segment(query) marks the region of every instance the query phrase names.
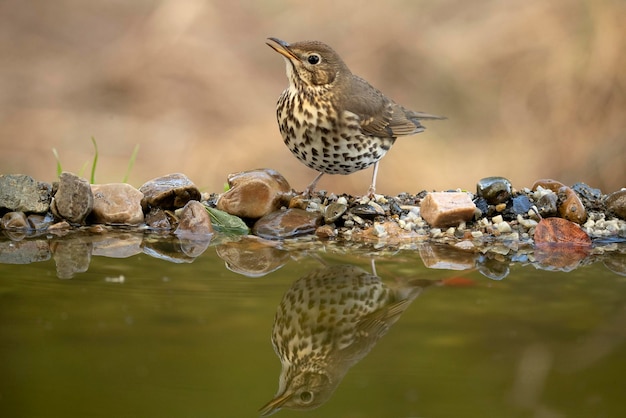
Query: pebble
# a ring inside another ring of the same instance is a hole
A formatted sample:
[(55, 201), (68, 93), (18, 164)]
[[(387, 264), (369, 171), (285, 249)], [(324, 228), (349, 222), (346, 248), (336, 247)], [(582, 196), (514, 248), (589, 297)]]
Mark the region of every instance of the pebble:
[(546, 190), (550, 190), (553, 192), (558, 192), (558, 190), (565, 186), (564, 184), (558, 181), (550, 179), (541, 179), (536, 181), (535, 181), (532, 187), (531, 186), (531, 190), (535, 191), (539, 188), (545, 189)]
[(90, 185), (88, 181), (73, 174), (68, 172), (61, 173), (57, 191), (52, 201), (51, 208), (52, 212), (57, 216), (66, 220), (72, 224), (84, 224), (87, 217), (91, 212), (93, 207), (93, 194)]
[(180, 213), (178, 227), (174, 232), (177, 236), (187, 238), (201, 238), (209, 236), (213, 234), (213, 229), (210, 216), (203, 204), (197, 201), (189, 201), (183, 208)]
[(608, 212), (612, 213), (616, 216), (621, 219), (626, 220), (626, 189), (622, 189), (608, 195), (605, 200), (606, 207)]
[(281, 239), (292, 238), (303, 235), (312, 234), (322, 223), (322, 217), (319, 213), (309, 212), (305, 210), (296, 208), (291, 208), (270, 213), (256, 221), (252, 229), (252, 234), (268, 239)]
[(30, 176), (19, 174), (2, 174), (0, 177), (0, 207), (10, 211), (32, 213), (45, 213), (49, 210), (51, 201), (52, 186), (47, 183), (37, 181)]
[(558, 200), (558, 196), (554, 192), (550, 191), (542, 195), (537, 201), (536, 205), (540, 215), (544, 217), (556, 216), (558, 208), (557, 206)]
[(114, 224), (137, 225), (144, 222), (144, 216), (141, 204), (143, 198), (143, 194), (131, 185), (124, 183), (111, 183), (109, 184), (102, 184), (90, 185), (94, 198), (93, 209), (90, 216), (94, 223), (109, 224)]
[(54, 216), (49, 212), (45, 214), (31, 214), (27, 217), (29, 224), (31, 228), (38, 231), (40, 230), (44, 230), (54, 223)]
[(217, 202), (217, 209), (242, 218), (258, 219), (289, 204), (291, 188), (286, 179), (279, 173), (270, 169), (260, 169), (230, 174), (228, 178), (229, 190), (220, 196)]
[(430, 225), (434, 227), (445, 227), (457, 225), (461, 222), (465, 222), (469, 221), (473, 218), (476, 207), (472, 201), (469, 194), (464, 192), (433, 192), (427, 194), (426, 197), (422, 200), (420, 209), (421, 217)]
[(324, 219), (325, 223), (329, 224), (333, 223), (343, 215), (346, 211), (348, 207), (346, 204), (334, 202), (327, 206), (324, 210)]
[(477, 186), (477, 196), (485, 199), (488, 204), (495, 205), (506, 202), (511, 198), (512, 188), (510, 181), (503, 177), (487, 177), (478, 181)]
[(532, 204), (528, 197), (524, 195), (517, 195), (512, 200), (512, 204), (511, 209), (514, 215), (525, 215), (529, 211), (532, 206)]
[(177, 173), (167, 175), (153, 179), (143, 184), (138, 190), (145, 195), (141, 202), (144, 211), (148, 212), (153, 207), (165, 209), (177, 209), (183, 207), (191, 200), (200, 200), (201, 196), (200, 191), (190, 179), (183, 174)]
[(558, 207), (558, 212), (560, 217), (578, 224), (581, 224), (585, 222), (587, 218), (587, 212), (581, 200), (575, 192), (570, 187), (564, 187), (559, 190), (559, 195), (562, 196), (563, 201)]

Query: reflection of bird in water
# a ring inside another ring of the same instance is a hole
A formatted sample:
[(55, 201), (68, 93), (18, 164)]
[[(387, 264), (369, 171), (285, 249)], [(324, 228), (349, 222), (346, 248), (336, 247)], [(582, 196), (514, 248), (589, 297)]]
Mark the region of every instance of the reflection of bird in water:
[(366, 355), (399, 317), (423, 288), (434, 283), (427, 280), (416, 280), (397, 289), (389, 287), (377, 276), (352, 265), (337, 265), (316, 270), (297, 280), (285, 294), (277, 310), (272, 331), (272, 344), (282, 364), (278, 391), (274, 398), (259, 410), (263, 416), (270, 415), (283, 407), (293, 409), (312, 409), (320, 406), (328, 400), (349, 369)]

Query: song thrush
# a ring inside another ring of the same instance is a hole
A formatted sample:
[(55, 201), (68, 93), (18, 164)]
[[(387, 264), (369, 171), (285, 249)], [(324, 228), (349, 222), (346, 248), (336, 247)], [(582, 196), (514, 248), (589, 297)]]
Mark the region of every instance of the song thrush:
[(285, 57), (289, 86), (280, 96), (277, 106), (277, 117), (280, 131), (286, 145), (301, 162), (320, 173), (304, 192), (310, 194), (323, 174), (350, 174), (374, 165), (372, 182), (368, 192), (370, 196), (374, 194), (379, 161), (394, 144), (396, 137), (419, 133), (425, 129), (419, 120), (426, 119), (444, 119), (444, 117), (409, 110), (388, 98), (362, 78), (354, 75), (336, 52), (326, 44), (316, 41), (306, 41), (289, 44), (277, 38), (268, 38), (268, 45)]
[(364, 357), (396, 321), (424, 287), (436, 283), (428, 280), (413, 280), (405, 286), (393, 288), (384, 283), (378, 276), (353, 265), (337, 265), (316, 270), (295, 281), (283, 297), (276, 313), (272, 333), (272, 344), (282, 364), (278, 391), (274, 398), (260, 409), (262, 416), (270, 415), (283, 407), (293, 409), (314, 409), (327, 401), (350, 368)]

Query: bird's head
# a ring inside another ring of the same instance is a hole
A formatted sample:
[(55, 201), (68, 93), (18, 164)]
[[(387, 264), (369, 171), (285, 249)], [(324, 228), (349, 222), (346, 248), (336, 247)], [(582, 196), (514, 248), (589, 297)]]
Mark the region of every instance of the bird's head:
[(261, 416), (267, 416), (272, 414), (283, 408), (299, 410), (309, 410), (319, 407), (329, 399), (335, 388), (327, 375), (319, 372), (304, 372), (294, 376), (292, 380), (286, 382), (286, 386), (280, 388), (274, 398), (260, 409)]
[(290, 44), (277, 38), (268, 38), (267, 44), (277, 52), (284, 56), (287, 64), (287, 74), (291, 84), (295, 87), (301, 86), (310, 88), (329, 87), (339, 82), (347, 75), (351, 74), (348, 68), (336, 52), (330, 46), (318, 41), (303, 41)]

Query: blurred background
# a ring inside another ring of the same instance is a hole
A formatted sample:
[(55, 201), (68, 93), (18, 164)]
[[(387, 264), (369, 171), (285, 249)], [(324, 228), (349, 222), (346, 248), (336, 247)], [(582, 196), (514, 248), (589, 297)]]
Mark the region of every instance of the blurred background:
[[(387, 194), (460, 188), (474, 190), (477, 179), (498, 174), (511, 180), (515, 188), (530, 187), (535, 179), (550, 177), (570, 185), (580, 180), (607, 193), (626, 185), (626, 2), (622, 0), (528, 0), (520, 3), (502, 0), (417, 0), (354, 1), (318, 0), (314, 2), (285, 1), (119, 0), (76, 0), (40, 1), (0, 0), (0, 173), (24, 173), (46, 182), (56, 179), (56, 163), (52, 148), (57, 150), (64, 170), (81, 173), (88, 179), (93, 155), (92, 136), (100, 149), (95, 182), (118, 182), (123, 179), (134, 147), (141, 146), (128, 182), (138, 187), (151, 178), (175, 172), (185, 173), (204, 191), (221, 191), (229, 173), (265, 166), (280, 171), (297, 190), (302, 190), (317, 174), (297, 161), (282, 142), (275, 118), (276, 100), (287, 84), (284, 60), (264, 43), (269, 35), (291, 42), (315, 38), (332, 45), (353, 71), (406, 107), (449, 117), (446, 121), (429, 122), (425, 133), (399, 139), (380, 165), (377, 192)], [(365, 194), (371, 179), (371, 169), (348, 176), (325, 176), (318, 187), (335, 193)]]

